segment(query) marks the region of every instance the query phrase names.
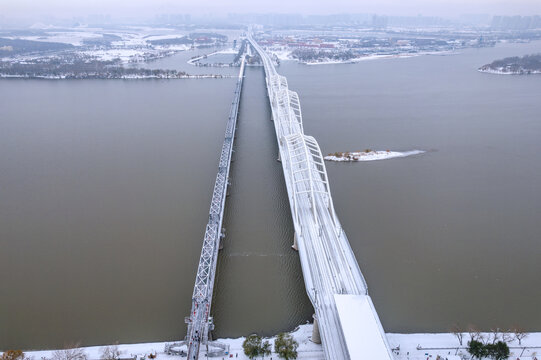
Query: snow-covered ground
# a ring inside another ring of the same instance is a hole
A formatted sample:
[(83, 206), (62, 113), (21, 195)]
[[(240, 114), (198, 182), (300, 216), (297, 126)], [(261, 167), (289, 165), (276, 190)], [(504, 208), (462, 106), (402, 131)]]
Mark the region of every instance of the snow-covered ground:
[(38, 35), (14, 37), (6, 37), (12, 39), (16, 39), (37, 41), (48, 42), (55, 42), (69, 44), (76, 46), (81, 46), (84, 40), (95, 39), (101, 38), (102, 34), (91, 31), (51, 31), (44, 35)]
[[(49, 29), (44, 26), (45, 30), (40, 35), (14, 36), (3, 36), (8, 39), (28, 40), (46, 42), (53, 42), (72, 45), (76, 48), (61, 51), (57, 53), (36, 54), (26, 54), (3, 58), (2, 61), (15, 62), (39, 60), (43, 61), (56, 58), (61, 54), (65, 56), (67, 52), (78, 53), (100, 61), (107, 61), (115, 59), (119, 59), (124, 63), (145, 61), (168, 56), (180, 51), (185, 51), (191, 48), (191, 44), (151, 44), (152, 40), (176, 39), (185, 37), (189, 32), (176, 29), (168, 28), (134, 27), (126, 27), (119, 29), (76, 27), (61, 30), (54, 28)], [(109, 45), (95, 45), (84, 43), (89, 40), (97, 41), (104, 39), (112, 39)]]
[[(419, 334), (400, 334), (388, 333), (387, 339), (393, 351), (394, 359), (399, 360), (437, 360), (439, 355), (441, 360), (445, 359), (449, 360), (470, 359), (469, 355), (466, 350), (467, 343), (470, 339), (469, 333), (463, 333), (462, 347), (453, 333)], [(168, 355), (164, 353), (166, 342), (157, 342), (153, 343), (129, 344), (118, 345), (122, 359), (137, 357), (138, 360), (147, 359), (149, 354), (157, 354), (157, 359), (167, 360), (180, 359), (179, 356)], [(528, 333), (519, 346), (517, 339), (507, 342), (511, 353), (509, 359), (528, 360), (541, 359), (541, 332)], [(295, 339), (299, 344), (298, 353), (298, 359), (307, 360), (324, 360), (322, 346), (311, 342), (312, 324), (306, 324), (298, 327), (292, 334)], [(219, 339), (218, 341), (229, 345), (232, 358), (244, 360), (248, 359), (244, 354), (242, 349), (243, 337), (234, 339)], [(43, 350), (41, 351), (25, 351), (27, 356), (36, 360), (52, 359), (54, 350)], [(103, 346), (84, 347), (83, 349), (89, 360), (100, 359)], [(485, 340), (492, 339), (492, 333), (481, 333)], [(274, 353), (264, 359), (278, 359), (278, 355)], [(273, 345), (273, 338), (268, 338), (269, 342)], [(226, 357), (219, 357), (215, 359), (221, 359)], [(513, 337), (513, 333), (508, 335)]]
[(133, 62), (137, 59), (142, 59), (147, 51), (148, 50), (140, 49), (118, 48), (111, 49), (93, 50), (84, 51), (80, 51), (79, 53), (96, 59), (102, 61), (108, 61), (116, 59), (120, 59), (124, 63)]
[[(164, 353), (166, 342), (157, 342), (155, 343), (127, 344), (118, 345), (122, 359), (137, 357), (137, 359), (145, 359), (151, 354), (157, 354), (157, 359), (180, 359), (180, 356), (168, 355)], [(324, 360), (323, 347), (310, 341), (312, 330), (312, 324), (306, 324), (298, 327), (292, 334), (295, 339), (299, 344), (298, 353), (298, 359), (303, 359)], [(245, 337), (233, 339), (219, 339), (218, 341), (229, 345), (230, 349), (230, 353), (234, 359), (248, 360), (248, 357), (243, 354), (242, 344)], [(42, 351), (26, 351), (25, 354), (35, 360), (51, 359), (55, 350), (44, 350)], [(103, 346), (83, 347), (86, 356), (91, 360), (100, 358)], [(270, 356), (265, 357), (265, 359), (279, 359), (275, 353)], [(274, 349), (273, 338), (263, 339), (268, 340)], [(200, 358), (207, 358), (203, 356)]]
[[(456, 336), (451, 333), (437, 333), (435, 334), (387, 334), (388, 341), (393, 350), (394, 355), (396, 360), (436, 360), (439, 356), (443, 359), (451, 360), (466, 359), (470, 358), (466, 348), (468, 342), (470, 339), (469, 333), (463, 333), (463, 345), (461, 346)], [(522, 340), (520, 346), (516, 339), (507, 342), (510, 349), (510, 355), (509, 359), (516, 360), (530, 360), (538, 358), (541, 359), (541, 333), (530, 333)], [(492, 334), (488, 333), (483, 333), (482, 335), (485, 340), (492, 339)]]
[(266, 51), (277, 57), (277, 58), (282, 61), (295, 60), (297, 60), (292, 57), (291, 52), (292, 54), (291, 50), (286, 49), (282, 48), (277, 49), (275, 48), (269, 48), (271, 49), (266, 49)]
[(382, 160), (386, 159), (416, 155), (424, 153), (424, 151), (416, 150), (401, 152), (386, 150), (388, 151), (368, 151), (350, 152), (330, 154), (324, 157), (325, 160), (332, 161), (342, 162), (367, 161)]
[(222, 50), (221, 50), (216, 53), (220, 54), (236, 54), (240, 51), (238, 49), (230, 48)]

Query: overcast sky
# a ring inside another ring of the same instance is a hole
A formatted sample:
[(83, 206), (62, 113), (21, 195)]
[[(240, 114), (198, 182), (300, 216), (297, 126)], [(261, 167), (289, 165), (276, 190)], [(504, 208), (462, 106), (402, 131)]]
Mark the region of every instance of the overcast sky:
[(162, 13), (191, 13), (195, 15), (211, 14), (217, 15), (235, 12), (240, 13), (250, 12), (267, 13), (333, 14), (338, 13), (374, 13), (392, 15), (399, 15), (454, 16), (465, 14), (482, 13), (496, 15), (522, 15), (541, 14), (541, 0), (271, 0), (128, 0), (0, 0), (0, 15), (7, 17), (16, 17), (24, 15), (49, 15), (64, 16), (94, 14), (109, 14), (115, 16), (152, 15)]

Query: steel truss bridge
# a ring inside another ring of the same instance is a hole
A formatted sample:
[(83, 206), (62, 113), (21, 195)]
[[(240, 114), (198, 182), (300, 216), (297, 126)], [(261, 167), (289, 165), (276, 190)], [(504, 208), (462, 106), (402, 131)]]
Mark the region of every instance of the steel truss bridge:
[(314, 327), (318, 327), (326, 358), (330, 360), (367, 358), (376, 359), (392, 359), (392, 354), (377, 314), (368, 293), (368, 287), (335, 211), (324, 161), (319, 145), (313, 137), (304, 134), (302, 113), (298, 94), (288, 88), (287, 79), (277, 73), (273, 62), (269, 56), (249, 34), (248, 39), (262, 60), (266, 75), (266, 83), (285, 181), (288, 194), (295, 232), (294, 247), (298, 249), (307, 293), (316, 312)]
[[(210, 341), (210, 331), (214, 329), (213, 319), (210, 315), (218, 254), (224, 234), (222, 226), (224, 213), (232, 154), (243, 80), (245, 65), (245, 56), (243, 56), (234, 94), (234, 99), (231, 105), (229, 116), (227, 122), (224, 140), (220, 155), (219, 165), (212, 196), (209, 214), (209, 219), (206, 227), (192, 298), (192, 305), (190, 315), (184, 319), (187, 324), (187, 331), (186, 340), (181, 342), (166, 344), (165, 352), (187, 355), (188, 359), (198, 359), (202, 345), (206, 346), (206, 351), (209, 356), (222, 356), (227, 350), (227, 345)], [(185, 345), (187, 349), (187, 354), (183, 350)]]

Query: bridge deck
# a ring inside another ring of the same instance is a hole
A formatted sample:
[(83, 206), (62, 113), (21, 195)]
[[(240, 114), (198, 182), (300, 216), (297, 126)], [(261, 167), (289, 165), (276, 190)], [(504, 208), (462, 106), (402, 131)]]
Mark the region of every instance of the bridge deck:
[[(248, 39), (262, 59), (265, 68), (269, 98), (295, 230), (295, 238), (299, 252), (306, 290), (315, 310), (326, 358), (334, 360), (345, 359), (374, 358), (370, 354), (378, 353), (377, 360), (392, 359), (392, 354), (379, 319), (368, 294), (367, 286), (344, 231), (335, 212), (324, 162), (319, 146), (314, 138), (304, 134), (300, 104), (298, 95), (289, 89), (286, 78), (278, 74), (270, 57), (249, 34)], [(354, 308), (338, 307), (337, 296), (355, 295)], [(357, 342), (351, 340), (362, 334), (371, 334), (373, 337), (359, 338)], [(359, 334), (353, 333), (362, 329)]]
[(217, 175), (215, 182), (209, 213), (209, 219), (206, 229), (193, 292), (192, 305), (190, 316), (185, 319), (188, 324), (186, 340), (188, 351), (188, 359), (195, 360), (199, 358), (201, 344), (208, 344), (209, 331), (213, 329), (212, 317), (210, 315), (218, 252), (222, 235), (222, 225), (229, 178), (229, 173), (241, 93), (245, 66), (245, 56), (243, 56), (233, 99), (226, 127), (225, 135), (220, 157)]

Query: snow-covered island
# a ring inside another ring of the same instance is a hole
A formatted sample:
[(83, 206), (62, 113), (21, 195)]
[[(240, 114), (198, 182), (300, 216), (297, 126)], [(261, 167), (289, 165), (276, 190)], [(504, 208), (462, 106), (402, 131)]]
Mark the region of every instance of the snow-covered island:
[(510, 75), (518, 75), (541, 74), (541, 54), (534, 54), (521, 57), (510, 57), (495, 61), (490, 64), (484, 65), (478, 69), (481, 72), (493, 74)]
[(378, 151), (367, 149), (363, 151), (345, 152), (336, 152), (328, 155), (323, 158), (328, 161), (345, 162), (368, 161), (381, 160), (393, 158), (411, 156), (420, 154), (425, 152), (421, 150), (416, 150), (401, 152), (388, 150), (382, 151)]

